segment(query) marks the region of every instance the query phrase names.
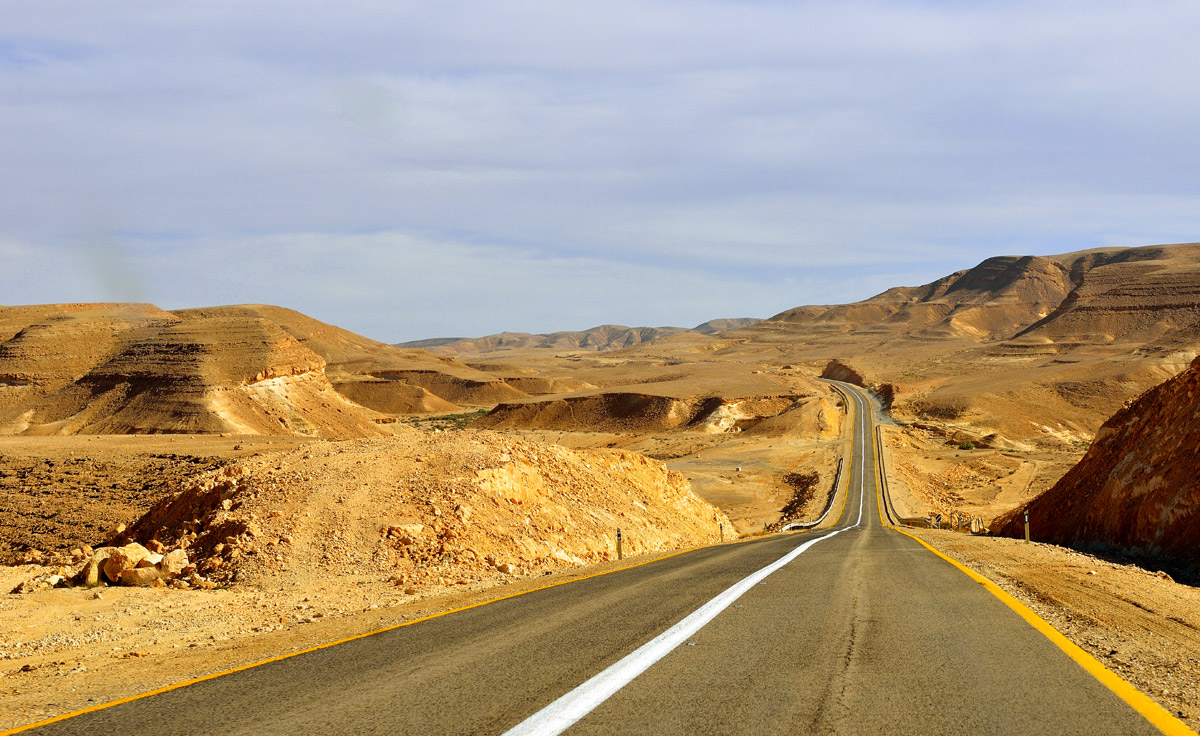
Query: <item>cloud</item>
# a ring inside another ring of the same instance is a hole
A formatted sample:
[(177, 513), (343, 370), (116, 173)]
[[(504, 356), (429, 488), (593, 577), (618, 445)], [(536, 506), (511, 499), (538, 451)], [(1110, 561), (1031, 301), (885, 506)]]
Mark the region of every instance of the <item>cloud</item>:
[[(611, 3), (349, 2), (301, 9), (275, 2), (143, 5), (119, 1), (75, 8), (69, 18), (40, 4), (6, 3), (0, 54), (0, 240), (26, 243), (41, 255), (7, 278), (15, 294), (32, 301), (78, 300), (69, 294), (194, 295), (195, 300), (274, 301), (355, 319), (346, 303), (379, 316), (366, 327), (381, 335), (390, 311), (426, 320), (402, 329), (406, 336), (578, 327), (600, 322), (699, 321), (724, 314), (759, 314), (860, 293), (879, 274), (935, 277), (999, 252), (1059, 252), (1118, 242), (1129, 245), (1197, 239), (1200, 149), (1190, 125), (1200, 112), (1191, 68), (1200, 9), (1182, 0), (1143, 4), (1059, 2), (700, 2), (615, 0)], [(422, 281), (389, 291), (378, 273), (405, 275), (406, 262), (470, 285), (453, 300), (439, 300)], [(77, 251), (96, 242), (126, 265), (104, 278)], [(251, 280), (238, 265), (242, 257), (265, 269)], [(45, 281), (45, 262), (73, 276)]]

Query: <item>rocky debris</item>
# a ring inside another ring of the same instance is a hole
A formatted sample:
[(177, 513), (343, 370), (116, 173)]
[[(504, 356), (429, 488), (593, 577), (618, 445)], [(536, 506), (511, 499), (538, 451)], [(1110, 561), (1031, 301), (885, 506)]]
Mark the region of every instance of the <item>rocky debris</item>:
[(65, 583), (66, 579), (60, 569), (58, 572), (44, 573), (21, 583), (9, 592), (15, 594), (26, 594), (59, 587), (65, 587)]
[[(119, 547), (102, 547), (95, 550), (90, 557), (69, 568), (59, 568), (55, 573), (43, 573), (22, 583), (13, 589), (12, 593), (28, 593), (55, 587), (79, 586), (91, 588), (108, 584), (143, 587), (151, 586), (162, 587), (169, 585), (176, 588), (203, 587), (204, 580), (195, 575), (185, 550), (181, 548), (171, 550), (165, 555), (152, 552), (141, 544), (135, 542)], [(190, 572), (191, 580), (182, 579)]]

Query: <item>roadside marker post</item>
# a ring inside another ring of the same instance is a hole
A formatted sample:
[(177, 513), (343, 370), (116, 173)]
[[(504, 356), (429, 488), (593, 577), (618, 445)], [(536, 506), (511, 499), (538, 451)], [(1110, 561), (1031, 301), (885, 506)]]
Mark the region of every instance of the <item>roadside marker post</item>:
[(723, 528), (723, 523), (719, 523), (720, 539), (721, 543), (722, 542), (724, 541)]
[(617, 554), (618, 560), (623, 559), (622, 538), (622, 533), (620, 528), (617, 528), (616, 532)]
[(1024, 525), (1025, 539), (1026, 543), (1030, 543), (1030, 530), (1029, 513), (1028, 509), (1024, 509)]

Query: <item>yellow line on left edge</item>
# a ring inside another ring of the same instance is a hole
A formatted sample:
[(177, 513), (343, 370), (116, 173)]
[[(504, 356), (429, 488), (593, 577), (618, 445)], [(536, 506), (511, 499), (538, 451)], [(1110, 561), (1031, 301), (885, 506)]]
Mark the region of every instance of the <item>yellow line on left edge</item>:
[(248, 664), (170, 685), (147, 692), (92, 706), (6, 731), (0, 732), (0, 736), (10, 736), (96, 711), (165, 693), (199, 683), (294, 657), (377, 635), (433, 619), (514, 598), (532, 593), (632, 569), (693, 551), (698, 548), (679, 551), (629, 566), (559, 582), (449, 610), (327, 643)]

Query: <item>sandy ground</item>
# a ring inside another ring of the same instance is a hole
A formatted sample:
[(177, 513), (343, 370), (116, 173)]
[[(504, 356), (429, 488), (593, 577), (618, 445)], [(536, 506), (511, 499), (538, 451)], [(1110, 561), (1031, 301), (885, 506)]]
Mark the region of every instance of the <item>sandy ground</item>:
[(883, 427), (885, 442), (883, 461), (889, 472), (889, 487), (898, 513), (904, 517), (928, 517), (930, 513), (940, 514), (945, 518), (958, 514), (980, 518), (986, 525), (1000, 514), (1023, 504), (1048, 489), (1079, 460), (1081, 454), (1067, 451), (993, 449), (987, 448), (963, 449), (959, 445), (947, 442), (941, 435), (910, 426), (888, 425)]
[(108, 537), (110, 529), (118, 523), (130, 523), (161, 499), (174, 493), (190, 479), (227, 461), (292, 449), (304, 443), (305, 438), (289, 437), (194, 435), (105, 435), (101, 436), (52, 436), (48, 437), (0, 436), (0, 563), (19, 561), (22, 553), (32, 549), (48, 552), (97, 542)]
[[(1118, 558), (1104, 559), (1057, 546), (1002, 538), (980, 537), (941, 530), (910, 530), (936, 548), (988, 578), (1046, 619), (1052, 626), (1194, 729), (1200, 728), (1200, 589), (1174, 582), (1165, 573), (1149, 571)], [(967, 643), (947, 642), (952, 647)]]
[[(792, 490), (783, 479), (786, 473), (803, 470), (816, 471), (820, 477), (818, 488), (806, 510), (805, 518), (816, 518), (824, 508), (831, 492), (837, 461), (844, 449), (844, 439), (818, 440), (795, 436), (716, 435), (685, 432), (637, 437), (606, 433), (578, 433), (553, 431), (509, 430), (509, 434), (574, 448), (614, 447), (636, 451), (666, 462), (667, 467), (684, 475), (698, 496), (721, 509), (731, 520), (738, 535), (755, 533), (780, 520), (780, 510), (792, 495)], [(845, 422), (844, 434), (850, 431), (850, 424)]]
[[(500, 583), (439, 586), (413, 596), (374, 576), (346, 576), (270, 592), (246, 586), (204, 591), (143, 588), (59, 589), (28, 595), (0, 595), (0, 731), (122, 698), (466, 606), (657, 559), (670, 551), (557, 572), (515, 577)], [(0, 588), (9, 589), (38, 569), (31, 566), (0, 567)]]

